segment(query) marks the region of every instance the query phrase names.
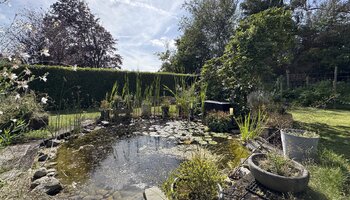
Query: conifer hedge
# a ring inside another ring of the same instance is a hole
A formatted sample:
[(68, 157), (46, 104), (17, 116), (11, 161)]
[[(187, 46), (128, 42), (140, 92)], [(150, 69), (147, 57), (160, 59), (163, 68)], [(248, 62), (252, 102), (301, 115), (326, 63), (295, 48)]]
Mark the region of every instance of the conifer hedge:
[(158, 72), (157, 73), (147, 72), (123, 71), (111, 69), (83, 68), (77, 68), (75, 71), (72, 67), (52, 66), (27, 66), (35, 76), (42, 76), (46, 73), (50, 73), (47, 77), (47, 82), (37, 80), (32, 82), (30, 86), (34, 91), (47, 94), (53, 102), (51, 106), (62, 109), (63, 108), (70, 108), (78, 105), (83, 108), (95, 107), (99, 105), (100, 101), (104, 99), (107, 92), (109, 92), (113, 86), (113, 85), (117, 80), (120, 94), (124, 85), (126, 75), (129, 80), (129, 88), (131, 93), (135, 93), (136, 89), (136, 82), (137, 76), (140, 76), (142, 87), (142, 93), (146, 87), (152, 84), (157, 76), (160, 76), (161, 94), (170, 95), (166, 90), (165, 92), (163, 85), (165, 85), (174, 90), (177, 81), (183, 77), (188, 83), (193, 81), (197, 78), (193, 75), (179, 74), (172, 73)]

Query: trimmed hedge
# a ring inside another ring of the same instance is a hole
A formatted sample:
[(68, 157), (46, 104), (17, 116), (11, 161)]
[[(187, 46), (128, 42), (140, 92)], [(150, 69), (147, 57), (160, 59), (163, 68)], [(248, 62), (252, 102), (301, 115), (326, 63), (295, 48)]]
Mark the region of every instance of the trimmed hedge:
[(76, 104), (83, 108), (95, 107), (99, 105), (100, 101), (104, 99), (107, 92), (109, 92), (112, 88), (114, 84), (117, 80), (119, 87), (120, 94), (125, 82), (125, 76), (127, 76), (129, 80), (129, 88), (131, 93), (135, 93), (136, 89), (136, 80), (137, 74), (139, 74), (142, 86), (142, 94), (146, 87), (153, 83), (156, 77), (160, 76), (161, 94), (170, 95), (162, 86), (165, 85), (172, 89), (175, 88), (176, 79), (183, 78), (189, 83), (194, 81), (196, 79), (194, 75), (190, 75), (159, 72), (160, 73), (124, 71), (109, 69), (87, 68), (78, 68), (75, 72), (72, 67), (52, 66), (27, 66), (35, 76), (42, 76), (46, 73), (49, 73), (47, 82), (37, 80), (32, 82), (30, 86), (36, 92), (48, 94), (52, 101), (51, 110), (53, 106), (60, 109), (74, 107)]

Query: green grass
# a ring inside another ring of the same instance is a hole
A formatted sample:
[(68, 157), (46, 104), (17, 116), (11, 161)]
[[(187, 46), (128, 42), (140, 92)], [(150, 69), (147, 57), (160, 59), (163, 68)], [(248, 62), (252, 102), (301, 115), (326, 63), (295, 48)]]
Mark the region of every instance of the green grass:
[(308, 191), (301, 197), (304, 199), (326, 199), (337, 200), (350, 199), (350, 164), (349, 160), (350, 156), (350, 111), (340, 110), (327, 110), (311, 108), (296, 108), (290, 112), (296, 122), (296, 126), (305, 129), (318, 132), (321, 135), (319, 147), (320, 149), (318, 162), (314, 163), (305, 163), (311, 175)]

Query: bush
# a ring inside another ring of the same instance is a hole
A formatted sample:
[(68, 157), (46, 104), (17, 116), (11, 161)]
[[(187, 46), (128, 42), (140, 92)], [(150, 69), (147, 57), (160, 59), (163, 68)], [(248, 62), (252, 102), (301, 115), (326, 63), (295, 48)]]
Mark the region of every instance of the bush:
[[(28, 67), (36, 77), (42, 76), (46, 73), (49, 73), (46, 83), (38, 80), (33, 81), (30, 85), (30, 88), (35, 91), (41, 93), (46, 93), (52, 100), (53, 104), (51, 108), (54, 106), (59, 109), (68, 108), (72, 105), (76, 105), (78, 101), (80, 106), (84, 108), (93, 107), (101, 102), (105, 98), (105, 94), (110, 91), (114, 83), (117, 82), (120, 87), (118, 93), (121, 94), (126, 77), (128, 78), (129, 82), (130, 93), (136, 94), (136, 79), (139, 74), (141, 77), (142, 91), (145, 91), (145, 88), (153, 83), (155, 79), (159, 76), (161, 85), (165, 85), (171, 89), (175, 89), (175, 79), (181, 78), (185, 78), (187, 83), (194, 81), (195, 76), (189, 75), (170, 73), (131, 72), (125, 71), (121, 71), (110, 69), (84, 68), (78, 68), (75, 71), (72, 67), (50, 66), (28, 66)], [(171, 95), (161, 87), (161, 88), (160, 94)]]
[(1, 110), (0, 119), (0, 144), (4, 145), (8, 145), (16, 139), (28, 128), (33, 130), (37, 130), (48, 125), (48, 116), (45, 112), (41, 104), (36, 101), (36, 97), (34, 93), (30, 93), (23, 95), (20, 98), (19, 98), (15, 93), (0, 97), (0, 106)]
[(21, 119), (22, 120), (28, 124), (35, 124), (38, 122), (36, 121), (44, 120), (46, 123), (46, 119), (48, 119), (48, 115), (44, 112), (44, 109), (41, 104), (36, 101), (36, 95), (33, 93), (28, 93), (19, 98), (17, 98), (15, 94), (11, 94), (6, 96), (7, 97), (1, 97), (0, 106), (2, 113), (0, 116), (0, 125), (8, 124), (10, 121), (17, 120)]
[[(188, 200), (209, 199), (207, 200), (217, 199), (218, 193), (218, 184), (223, 185), (224, 181), (224, 176), (220, 172), (216, 166), (215, 161), (202, 154), (198, 153), (197, 152), (191, 160), (183, 162), (178, 169), (174, 171), (163, 185), (163, 189), (167, 195), (169, 199)], [(178, 178), (176, 182), (176, 187), (172, 192), (171, 187), (175, 178)]]
[(206, 121), (207, 125), (211, 131), (216, 132), (229, 132), (233, 129), (235, 128), (233, 123), (232, 116), (231, 116), (227, 113), (220, 111), (218, 112), (210, 112), (206, 118)]
[(322, 81), (311, 85), (307, 87), (300, 87), (289, 91), (284, 94), (284, 97), (294, 104), (296, 105), (303, 106), (320, 107), (324, 107), (331, 103), (346, 104), (350, 104), (350, 95), (348, 91), (350, 87), (350, 84), (342, 82), (337, 83), (337, 90), (334, 94), (333, 87), (333, 83), (330, 81)]

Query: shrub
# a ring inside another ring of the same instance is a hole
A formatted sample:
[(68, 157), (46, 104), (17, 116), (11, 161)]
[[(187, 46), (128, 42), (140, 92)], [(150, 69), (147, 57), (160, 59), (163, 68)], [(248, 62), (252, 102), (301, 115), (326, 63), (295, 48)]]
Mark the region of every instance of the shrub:
[[(0, 102), (0, 106), (2, 113), (0, 116), (0, 125), (10, 124), (11, 120), (15, 120), (22, 119), (26, 123), (34, 126), (43, 121), (43, 125), (47, 125), (48, 115), (44, 111), (43, 106), (37, 102), (35, 93), (30, 93), (26, 94), (19, 98), (14, 93), (2, 98)], [(28, 127), (30, 128), (37, 129), (42, 127)]]
[[(216, 199), (218, 195), (218, 184), (224, 184), (224, 177), (217, 167), (215, 161), (209, 158), (204, 154), (197, 153), (191, 160), (183, 162), (169, 177), (163, 185), (163, 189), (168, 197), (171, 199), (185, 200), (192, 199), (207, 199), (209, 200)], [(175, 178), (178, 178), (176, 182), (176, 188), (172, 192), (171, 188)]]
[(307, 87), (301, 87), (288, 91), (283, 96), (293, 103), (297, 105), (303, 106), (320, 107), (324, 107), (331, 103), (346, 104), (350, 104), (350, 95), (348, 91), (350, 86), (350, 83), (341, 82), (337, 83), (337, 89), (335, 94), (333, 88), (333, 83), (330, 81), (321, 81), (311, 85)]
[(232, 116), (231, 116), (227, 113), (220, 111), (218, 112), (211, 112), (207, 114), (206, 121), (207, 125), (211, 131), (216, 132), (228, 132), (235, 128), (233, 123)]

